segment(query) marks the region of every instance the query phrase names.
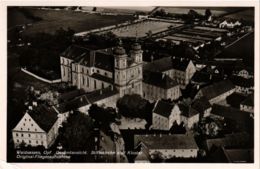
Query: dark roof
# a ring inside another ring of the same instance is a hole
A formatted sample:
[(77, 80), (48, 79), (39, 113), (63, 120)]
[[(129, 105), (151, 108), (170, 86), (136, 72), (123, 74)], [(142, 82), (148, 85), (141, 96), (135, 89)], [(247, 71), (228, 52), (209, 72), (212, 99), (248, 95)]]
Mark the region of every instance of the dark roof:
[(201, 97), (201, 98), (194, 100), (194, 102), (192, 104), (192, 108), (201, 113), (210, 108), (211, 106), (211, 105), (208, 100), (204, 97)]
[(195, 73), (192, 78), (192, 81), (200, 83), (208, 83), (210, 80), (210, 74), (209, 73), (198, 71), (200, 72), (195, 72)]
[(150, 161), (149, 149), (148, 151), (147, 147), (140, 145), (139, 149), (138, 154), (135, 158), (135, 161)]
[(178, 58), (169, 57), (165, 57), (163, 58), (162, 58), (152, 62), (145, 65), (144, 66), (144, 70), (146, 70), (156, 72), (161, 72), (169, 70), (174, 69), (182, 71), (185, 71), (190, 61), (191, 60)]
[(105, 70), (109, 71), (113, 71), (114, 67), (114, 56), (110, 54), (103, 52), (97, 51), (99, 52), (95, 52), (94, 65), (95, 67)]
[(154, 72), (144, 71), (143, 78), (143, 82), (148, 84), (156, 86), (161, 88), (168, 89), (174, 87), (178, 85), (178, 83), (172, 79), (167, 75), (164, 74), (160, 72)]
[(93, 67), (94, 66), (101, 69), (109, 71), (112, 71), (114, 68), (114, 57), (111, 53), (111, 52), (104, 50), (94, 50), (88, 49), (84, 47), (75, 45), (72, 45), (64, 51), (61, 55), (61, 56), (72, 59), (73, 61), (85, 66), (89, 67)]
[(246, 88), (253, 87), (254, 85), (254, 79), (252, 78), (246, 79), (248, 78), (244, 78), (240, 76), (232, 76), (230, 79), (234, 85), (244, 87), (248, 87)]
[(157, 102), (153, 111), (154, 113), (158, 114), (167, 118), (169, 117), (174, 106), (173, 104), (160, 100), (158, 101)]
[(255, 95), (251, 94), (241, 103), (243, 105), (254, 106), (254, 96)]
[(78, 60), (85, 57), (89, 57), (91, 54), (91, 50), (84, 47), (79, 46), (75, 45), (73, 45), (69, 47), (60, 55), (63, 57), (64, 57), (74, 60)]
[(28, 110), (28, 113), (31, 117), (39, 126), (42, 129), (46, 132), (48, 132), (52, 127), (54, 125), (58, 118), (56, 111), (51, 107), (47, 107), (46, 105), (39, 105), (38, 107), (34, 107), (34, 109), (32, 110)]
[(81, 95), (83, 96), (79, 96), (75, 98), (74, 99), (67, 102), (62, 103), (55, 106), (55, 107), (59, 112), (60, 113), (64, 113), (69, 111), (78, 109), (79, 108), (87, 105), (90, 104), (87, 97), (85, 96), (87, 95)]
[(224, 152), (225, 155), (228, 160), (228, 162), (235, 163), (240, 162), (238, 163), (247, 162), (253, 162), (254, 160), (254, 153), (253, 149), (227, 149), (223, 148)]
[(249, 145), (249, 134), (242, 132), (243, 133), (238, 133), (228, 134), (221, 138), (208, 139), (207, 138), (206, 143), (208, 150), (212, 150), (210, 149), (214, 146), (219, 147), (225, 147), (240, 148), (245, 147)]
[(209, 100), (210, 100), (222, 94), (235, 88), (235, 87), (229, 80), (225, 80), (220, 82), (214, 83), (201, 89), (201, 91), (205, 97)]
[(218, 105), (214, 104), (211, 111), (211, 114), (226, 118), (227, 119), (235, 121), (237, 125), (239, 125), (240, 128), (246, 131), (250, 130), (250, 129), (252, 122), (253, 119), (251, 118), (249, 113), (245, 112), (235, 108), (223, 106), (222, 105)]
[(181, 115), (187, 117), (191, 117), (199, 113), (199, 112), (194, 109), (190, 106), (186, 105), (182, 103), (178, 104), (178, 105), (181, 112)]
[(98, 90), (91, 92), (87, 94), (86, 95), (88, 99), (89, 102), (93, 104), (94, 103), (97, 101), (98, 101), (105, 98), (110, 97), (119, 93), (118, 92), (116, 89), (112, 89), (109, 87), (107, 88)]
[(82, 89), (76, 89), (62, 94), (59, 96), (59, 100), (60, 102), (64, 102), (74, 99), (74, 98), (84, 94), (87, 93)]
[(161, 134), (163, 135), (135, 135), (134, 138), (134, 142), (136, 147), (141, 142), (149, 149), (198, 149), (197, 145), (193, 136), (191, 135), (176, 134), (172, 135), (167, 135)]
[(90, 76), (94, 78), (95, 79), (99, 79), (97, 80), (103, 81), (109, 83), (113, 83), (113, 79), (110, 78), (99, 74), (97, 73), (95, 73)]

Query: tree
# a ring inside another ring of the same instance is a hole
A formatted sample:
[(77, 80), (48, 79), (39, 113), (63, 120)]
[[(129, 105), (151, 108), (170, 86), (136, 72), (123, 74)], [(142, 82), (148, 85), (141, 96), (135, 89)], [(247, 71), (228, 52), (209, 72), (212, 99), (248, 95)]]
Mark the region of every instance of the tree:
[(146, 108), (148, 105), (148, 101), (144, 99), (139, 95), (135, 94), (131, 95), (125, 95), (117, 101), (117, 107), (119, 111), (120, 114), (126, 117), (135, 118), (145, 118), (147, 117), (146, 113), (147, 114)]
[(206, 20), (207, 19), (212, 15), (212, 14), (210, 10), (211, 9), (206, 9), (205, 12), (205, 16), (204, 14)]
[(79, 112), (73, 112), (75, 113), (71, 114), (66, 123), (63, 124), (63, 126), (60, 131), (60, 142), (62, 146), (65, 150), (80, 150), (84, 151), (85, 150), (89, 150), (93, 149), (93, 139), (92, 135), (93, 129), (93, 122), (91, 118), (84, 114)]

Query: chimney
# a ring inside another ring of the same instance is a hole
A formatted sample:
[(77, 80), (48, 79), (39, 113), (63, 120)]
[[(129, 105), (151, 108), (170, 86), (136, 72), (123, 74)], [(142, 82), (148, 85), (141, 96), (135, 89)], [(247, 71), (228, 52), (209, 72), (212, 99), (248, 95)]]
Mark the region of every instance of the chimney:
[(32, 106), (28, 106), (29, 110), (33, 110), (33, 107)]
[(180, 60), (183, 61), (183, 60), (182, 56)]
[(100, 93), (101, 96), (103, 92), (101, 88)]
[(159, 135), (161, 139), (162, 135), (162, 134), (160, 133)]
[(154, 58), (152, 54), (151, 57), (151, 62), (153, 62)]
[(209, 78), (210, 78), (211, 81), (212, 79), (212, 75), (211, 73)]
[(165, 75), (166, 74), (162, 73), (162, 79), (164, 79)]

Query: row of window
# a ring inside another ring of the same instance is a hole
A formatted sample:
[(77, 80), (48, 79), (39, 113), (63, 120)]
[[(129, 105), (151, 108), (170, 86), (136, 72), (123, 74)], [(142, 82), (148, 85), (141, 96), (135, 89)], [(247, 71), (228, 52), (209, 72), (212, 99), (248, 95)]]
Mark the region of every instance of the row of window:
[[(39, 135), (40, 138), (42, 138), (44, 137), (40, 134), (34, 134), (37, 139)], [(24, 133), (22, 133), (21, 132), (20, 137), (24, 137)], [(31, 135), (32, 134), (28, 133), (28, 137), (31, 137)], [(16, 136), (19, 137), (19, 133), (16, 133)]]
[[(24, 131), (24, 128), (22, 127), (19, 129), (22, 131)], [(32, 130), (29, 128), (27, 128), (28, 131), (33, 131), (33, 130)], [(37, 132), (37, 131), (36, 127), (34, 130), (36, 132)], [(33, 126), (32, 124), (31, 126)], [(24, 125), (25, 127), (25, 124)], [(25, 130), (26, 130), (27, 129), (25, 129)]]
[[(35, 144), (39, 144), (43, 145), (45, 143), (43, 141), (33, 140), (28, 140), (28, 143), (31, 144), (35, 141)], [(17, 139), (17, 141), (16, 139), (17, 143), (25, 143), (25, 140), (23, 140)]]

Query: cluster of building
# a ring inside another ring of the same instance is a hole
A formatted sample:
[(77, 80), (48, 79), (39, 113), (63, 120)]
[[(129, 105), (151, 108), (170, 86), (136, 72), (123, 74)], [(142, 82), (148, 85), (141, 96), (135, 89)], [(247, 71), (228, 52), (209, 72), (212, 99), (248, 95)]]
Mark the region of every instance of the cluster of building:
[[(76, 87), (78, 89), (58, 95), (57, 98), (51, 105), (39, 104), (35, 101), (31, 103), (27, 104), (28, 110), (24, 112), (24, 116), (12, 131), (14, 146), (18, 147), (22, 144), (34, 146), (43, 146), (47, 149), (51, 147), (58, 135), (58, 130), (67, 119), (71, 113), (76, 110), (88, 114), (89, 109), (92, 104), (96, 104), (109, 107), (116, 107), (117, 100), (125, 95), (137, 94), (150, 101), (155, 103), (151, 113), (152, 123), (148, 130), (163, 132), (168, 134), (134, 134), (134, 150), (138, 151), (138, 155), (134, 159), (135, 162), (148, 162), (159, 156), (163, 159), (180, 158), (197, 158), (200, 149), (191, 133), (181, 134), (170, 134), (170, 131), (175, 123), (184, 127), (188, 131), (192, 130), (203, 118), (210, 117), (220, 119), (227, 119), (235, 123), (241, 131), (251, 132), (248, 124), (252, 123), (254, 110), (254, 97), (253, 99), (254, 86), (253, 75), (244, 69), (234, 72), (231, 78), (224, 77), (222, 70), (215, 66), (207, 65), (201, 65), (196, 61), (186, 58), (172, 56), (166, 57), (144, 64), (143, 61), (143, 51), (140, 44), (134, 42), (128, 52), (121, 43), (119, 45), (111, 48), (103, 49), (92, 49), (76, 45), (72, 45), (63, 52), (60, 57), (61, 78), (62, 82)], [(235, 145), (233, 136), (226, 135), (221, 138), (204, 140), (207, 153), (211, 151), (213, 145), (219, 148), (210, 155), (220, 152), (225, 154), (225, 160), (230, 161), (236, 161), (233, 157), (234, 152), (245, 153), (247, 152), (252, 153), (251, 149), (245, 151), (238, 149), (240, 145)], [(218, 39), (227, 30), (221, 31), (219, 29), (231, 27), (226, 22), (220, 23), (220, 28), (210, 28), (197, 27), (193, 29), (184, 29), (181, 34), (172, 35), (172, 40), (177, 42), (177, 38), (188, 39), (197, 34), (202, 37), (201, 41), (206, 42)], [(235, 93), (239, 93), (245, 97), (239, 104), (239, 108), (235, 108), (227, 104), (225, 100)], [(183, 93), (189, 84), (195, 86), (196, 93), (191, 97), (189, 102), (183, 98)], [(119, 151), (124, 151), (124, 140), (119, 136), (115, 145)], [(115, 126), (110, 129), (120, 136), (119, 126)], [(240, 25), (236, 21), (233, 25)], [(233, 148), (226, 147), (227, 145)]]

